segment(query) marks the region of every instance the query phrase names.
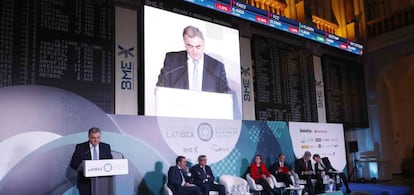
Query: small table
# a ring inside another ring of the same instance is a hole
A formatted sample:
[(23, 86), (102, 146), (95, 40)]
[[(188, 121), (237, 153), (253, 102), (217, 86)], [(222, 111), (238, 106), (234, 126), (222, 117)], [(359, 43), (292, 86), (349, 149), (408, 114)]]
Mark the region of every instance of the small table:
[(341, 181), (340, 177), (338, 181), (337, 178), (338, 178), (338, 174), (342, 174), (344, 172), (340, 171), (328, 171), (328, 175), (329, 174), (333, 175), (334, 179), (333, 178), (335, 185), (336, 183), (335, 188), (336, 191), (340, 190), (340, 188), (338, 184), (340, 184), (340, 179)]
[(298, 185), (300, 186), (292, 186), (284, 188), (285, 190), (292, 191), (296, 190), (297, 194), (300, 195), (301, 195), (304, 188), (304, 186), (302, 185)]

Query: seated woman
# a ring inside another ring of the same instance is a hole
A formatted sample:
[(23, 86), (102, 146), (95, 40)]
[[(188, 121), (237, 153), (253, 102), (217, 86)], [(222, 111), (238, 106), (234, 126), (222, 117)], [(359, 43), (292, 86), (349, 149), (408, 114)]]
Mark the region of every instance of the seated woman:
[(270, 174), (264, 163), (262, 161), (262, 156), (260, 155), (256, 155), (255, 158), (254, 162), (250, 165), (250, 176), (254, 179), (256, 184), (260, 184), (264, 189), (264, 194), (271, 195), (271, 194), (275, 194), (277, 193), (273, 192), (269, 184), (272, 180), (270, 178)]

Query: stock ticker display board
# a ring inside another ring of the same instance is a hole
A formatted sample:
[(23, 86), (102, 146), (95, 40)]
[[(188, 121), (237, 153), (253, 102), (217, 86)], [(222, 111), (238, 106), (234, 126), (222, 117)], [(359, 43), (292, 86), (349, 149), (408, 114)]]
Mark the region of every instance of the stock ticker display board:
[(322, 65), (325, 96), (326, 118), (328, 123), (343, 123), (345, 127), (355, 127), (364, 128), (368, 127), (368, 115), (364, 79), (363, 65), (357, 63), (329, 56), (322, 56)]
[(0, 34), (0, 88), (15, 85), (47, 85), (67, 90), (80, 95), (99, 106), (103, 110), (108, 113), (113, 113), (114, 107), (113, 49), (114, 41), (114, 11), (112, 0), (102, 0), (98, 1), (88, 0), (6, 0), (1, 3), (0, 23), (1, 27)]
[(224, 13), (273, 28), (297, 36), (312, 40), (322, 44), (337, 48), (344, 51), (359, 55), (363, 55), (363, 47), (362, 45), (347, 39), (331, 34), (310, 26), (294, 20), (275, 14), (269, 12), (244, 3), (232, 0), (184, 0), (184, 1), (204, 7)]
[(253, 55), (254, 63), (255, 111), (257, 120), (268, 120), (314, 122), (318, 122), (315, 86), (315, 80), (312, 56), (310, 51), (300, 48), (272, 39), (259, 36), (254, 36), (253, 41)]

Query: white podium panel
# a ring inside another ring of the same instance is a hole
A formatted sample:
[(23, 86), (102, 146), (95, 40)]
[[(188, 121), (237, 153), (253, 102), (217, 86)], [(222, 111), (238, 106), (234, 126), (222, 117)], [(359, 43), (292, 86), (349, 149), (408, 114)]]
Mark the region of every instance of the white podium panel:
[(178, 117), (195, 118), (225, 119), (233, 119), (233, 99), (231, 94), (208, 92), (197, 91), (162, 87), (157, 87), (155, 90), (156, 104), (156, 115), (159, 116)]
[(123, 175), (128, 174), (128, 160), (126, 159), (108, 159), (106, 160), (85, 160), (84, 163), (84, 176), (87, 177), (110, 176), (119, 175)]

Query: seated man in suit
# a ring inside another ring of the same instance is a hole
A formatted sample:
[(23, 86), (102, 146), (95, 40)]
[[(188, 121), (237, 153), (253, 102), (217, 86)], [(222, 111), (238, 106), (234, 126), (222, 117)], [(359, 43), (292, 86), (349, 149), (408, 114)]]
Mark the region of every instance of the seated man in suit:
[(300, 177), (298, 178), (306, 181), (305, 190), (306, 191), (310, 194), (314, 194), (314, 191), (311, 179), (315, 178), (315, 174), (312, 168), (311, 160), (311, 153), (308, 151), (307, 150), (304, 154), (304, 156), (296, 161), (295, 170), (295, 171), (298, 175)]
[(189, 171), (188, 167), (186, 165), (187, 162), (185, 157), (183, 156), (178, 156), (176, 159), (176, 164), (175, 166), (171, 166), (168, 171), (168, 184), (167, 182), (168, 187), (172, 190), (173, 194), (178, 195), (201, 195), (201, 192), (199, 188), (195, 185), (190, 183), (190, 179), (188, 171)]
[(197, 185), (201, 190), (203, 194), (204, 195), (208, 195), (210, 190), (211, 191), (218, 191), (220, 195), (225, 195), (225, 190), (224, 185), (214, 183), (214, 178), (215, 178), (210, 167), (210, 166), (207, 165), (207, 159), (206, 155), (200, 155), (198, 158), (198, 164), (194, 165), (191, 169), (192, 179), (193, 177), (193, 183)]
[[(332, 167), (330, 160), (329, 161), (328, 157), (321, 158), (319, 154), (315, 154), (314, 153), (313, 158), (315, 162), (315, 170), (317, 174), (317, 176), (322, 178), (324, 174), (330, 174), (328, 175), (333, 176), (336, 174), (329, 173), (337, 171), (336, 169)], [(343, 181), (346, 188), (346, 192), (349, 193), (351, 193), (351, 191), (349, 187), (348, 181), (344, 173), (338, 173), (338, 175), (342, 180)], [(337, 189), (339, 189), (339, 186), (337, 186)]]
[(278, 161), (271, 165), (270, 172), (273, 176), (274, 175), (277, 181), (285, 183), (286, 187), (288, 187), (291, 185), (293, 185), (293, 181), (291, 179), (291, 171), (290, 173), (291, 168), (285, 163), (286, 157), (284, 153), (280, 153), (278, 156)]
[(157, 86), (184, 89), (222, 93), (229, 93), (230, 89), (228, 85), (224, 64), (204, 53), (204, 48), (205, 46), (203, 33), (197, 28), (193, 26), (187, 26), (183, 31), (183, 35), (185, 50), (184, 51), (172, 52), (167, 53), (164, 60), (164, 64), (158, 77)]
[(91, 195), (91, 179), (84, 177), (83, 173), (83, 169), (79, 167), (84, 160), (93, 160), (108, 159), (112, 159), (112, 157), (110, 145), (102, 142), (100, 142), (101, 133), (100, 129), (96, 127), (89, 128), (88, 136), (89, 140), (83, 143), (77, 144), (70, 163), (70, 167), (78, 171), (78, 175), (77, 186), (79, 190), (80, 195)]

